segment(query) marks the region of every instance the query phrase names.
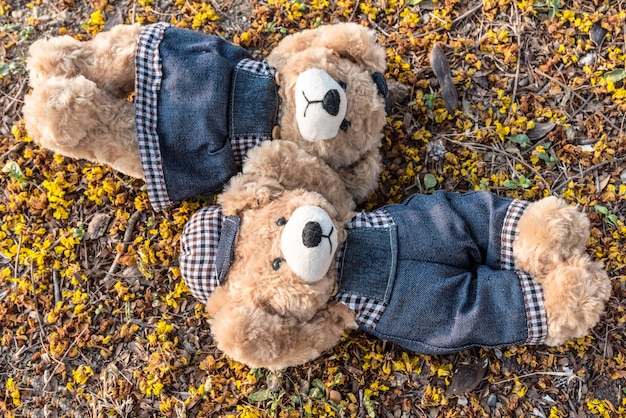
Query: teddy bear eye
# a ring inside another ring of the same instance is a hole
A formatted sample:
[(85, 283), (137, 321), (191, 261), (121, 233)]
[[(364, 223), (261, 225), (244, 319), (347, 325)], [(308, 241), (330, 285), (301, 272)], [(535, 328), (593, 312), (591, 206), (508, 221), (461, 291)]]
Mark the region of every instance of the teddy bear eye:
[(275, 258), (272, 264), (273, 271), (274, 270), (279, 270), (284, 259), (280, 258)]
[(283, 217), (279, 218), (276, 222), (277, 226), (284, 226), (287, 222), (285, 218)]

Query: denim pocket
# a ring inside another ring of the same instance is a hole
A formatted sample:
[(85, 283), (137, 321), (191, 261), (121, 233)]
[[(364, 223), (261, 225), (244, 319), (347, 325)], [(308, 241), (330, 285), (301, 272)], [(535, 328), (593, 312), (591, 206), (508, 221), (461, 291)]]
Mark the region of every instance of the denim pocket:
[(396, 274), (397, 258), (397, 227), (393, 225), (385, 228), (366, 228), (349, 230), (344, 249), (344, 253), (339, 276), (339, 290), (343, 292), (370, 299), (374, 299), (386, 305), (389, 301), (393, 288)]
[[(260, 136), (271, 137), (272, 130), (277, 123), (278, 109), (278, 88), (275, 82), (275, 78), (270, 73), (262, 74), (249, 69), (245, 66), (237, 66), (233, 72), (229, 116), (229, 133), (230, 137), (247, 136)], [(255, 63), (260, 66), (264, 63)]]

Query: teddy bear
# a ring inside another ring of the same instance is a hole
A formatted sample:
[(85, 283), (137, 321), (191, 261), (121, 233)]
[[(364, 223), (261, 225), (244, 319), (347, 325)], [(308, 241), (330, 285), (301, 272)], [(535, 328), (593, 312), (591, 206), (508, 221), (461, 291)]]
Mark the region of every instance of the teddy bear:
[(146, 181), (149, 198), (154, 209), (161, 209), (176, 201), (220, 191), (229, 178), (239, 170), (248, 150), (267, 140), (278, 139), (292, 141), (332, 166), (357, 203), (363, 200), (377, 187), (380, 170), (380, 147), (389, 104), (387, 83), (383, 74), (386, 68), (386, 54), (377, 43), (373, 31), (354, 23), (338, 23), (289, 35), (280, 41), (264, 61), (256, 61), (246, 50), (219, 37), (158, 23), (149, 25), (118, 25), (84, 43), (67, 35), (39, 40), (31, 44), (27, 63), (32, 91), (26, 96), (23, 111), (27, 131), (35, 142), (60, 154), (106, 164), (123, 173)]
[(558, 345), (587, 334), (600, 318), (612, 287), (606, 271), (586, 253), (590, 224), (585, 214), (553, 195), (532, 203), (498, 196), (486, 191), (455, 193), (440, 191), (430, 195), (416, 194), (401, 203), (384, 206), (373, 211), (355, 213), (351, 195), (337, 173), (322, 159), (287, 141), (267, 142), (251, 151), (241, 173), (233, 178), (218, 198), (219, 206), (207, 206), (192, 215), (181, 236), (180, 271), (192, 295), (206, 305), (213, 340), (226, 355), (251, 367), (280, 369), (310, 361), (337, 344), (345, 331), (354, 327), (418, 353), (446, 354), (472, 347), (495, 347), (528, 344)]

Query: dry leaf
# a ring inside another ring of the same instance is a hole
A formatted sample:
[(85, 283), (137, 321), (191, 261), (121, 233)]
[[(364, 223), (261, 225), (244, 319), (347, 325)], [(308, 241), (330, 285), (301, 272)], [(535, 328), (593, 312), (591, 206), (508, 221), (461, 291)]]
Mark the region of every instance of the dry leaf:
[(551, 131), (556, 127), (556, 123), (552, 122), (540, 123), (542, 122), (537, 122), (533, 128), (529, 130), (526, 134), (531, 141), (535, 141), (540, 139), (547, 135)]
[(451, 112), (458, 108), (458, 95), (453, 80), (448, 60), (440, 46), (436, 43), (430, 52), (430, 61), (432, 69), (440, 84), (441, 88), (441, 94), (447, 110)]
[(457, 396), (474, 390), (479, 384), (484, 376), (488, 363), (488, 358), (479, 358), (476, 362), (460, 366), (451, 379), (451, 383), (446, 392), (447, 396), (455, 395)]

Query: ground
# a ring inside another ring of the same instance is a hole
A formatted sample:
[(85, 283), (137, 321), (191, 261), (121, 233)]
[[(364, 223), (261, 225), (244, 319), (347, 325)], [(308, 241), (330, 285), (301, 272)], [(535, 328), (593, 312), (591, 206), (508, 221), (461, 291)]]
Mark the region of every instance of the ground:
[[(0, 0), (0, 159), (2, 191), (0, 200), (0, 409), (4, 416), (58, 417), (229, 416), (479, 417), (483, 416), (604, 417), (626, 416), (625, 267), (626, 162), (625, 1), (591, 0), (324, 0), (210, 1), (180, 0), (96, 1), (54, 0), (46, 1)], [(309, 364), (277, 373), (247, 368), (224, 357), (212, 344), (204, 311), (183, 285), (177, 266), (178, 242), (183, 224), (204, 201), (185, 202), (160, 213), (151, 210), (142, 183), (100, 166), (51, 154), (33, 144), (23, 126), (20, 108), (28, 91), (25, 57), (29, 43), (42, 36), (66, 34), (86, 40), (114, 21), (164, 21), (210, 33), (218, 33), (262, 57), (287, 33), (338, 21), (353, 21), (374, 29), (388, 56), (387, 78), (393, 86), (395, 102), (385, 130), (383, 172), (379, 190), (369, 199), (366, 208), (397, 201), (414, 192), (488, 190), (500, 195), (535, 200), (550, 194), (560, 195), (589, 214), (592, 226), (589, 248), (595, 258), (605, 263), (614, 287), (605, 316), (588, 336), (556, 348), (532, 347), (464, 351), (447, 357), (418, 355), (353, 331), (337, 347)], [(436, 78), (430, 63), (444, 64), (447, 57), (458, 102), (441, 88), (451, 82)], [(437, 42), (440, 53), (429, 54)]]

